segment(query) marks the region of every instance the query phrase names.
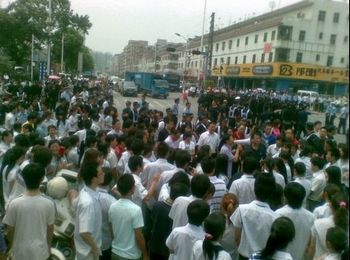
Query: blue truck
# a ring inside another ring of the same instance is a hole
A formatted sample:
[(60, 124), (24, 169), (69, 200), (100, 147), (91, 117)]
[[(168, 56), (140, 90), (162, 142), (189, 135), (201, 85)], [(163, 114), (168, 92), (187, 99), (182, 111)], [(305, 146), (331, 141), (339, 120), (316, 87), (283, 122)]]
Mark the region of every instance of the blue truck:
[(125, 80), (128, 81), (134, 81), (137, 86), (139, 91), (144, 92), (153, 97), (160, 97), (167, 98), (169, 94), (169, 84), (167, 80), (164, 80), (162, 76), (154, 73), (140, 72), (126, 72), (125, 75)]

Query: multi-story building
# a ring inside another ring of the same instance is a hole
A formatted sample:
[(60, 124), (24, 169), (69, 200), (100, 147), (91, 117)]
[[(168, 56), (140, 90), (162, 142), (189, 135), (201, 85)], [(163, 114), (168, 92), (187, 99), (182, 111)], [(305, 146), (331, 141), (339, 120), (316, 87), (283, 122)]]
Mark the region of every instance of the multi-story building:
[[(226, 79), (232, 87), (269, 87), (281, 90), (294, 90), (304, 88), (312, 88), (328, 94), (342, 94), (346, 92), (349, 80), (348, 76), (349, 58), (349, 3), (331, 0), (305, 0), (224, 28), (214, 32), (214, 39), (211, 68), (214, 76), (220, 76)], [(203, 58), (189, 54), (193, 50), (198, 50), (200, 46), (200, 36), (189, 41), (187, 45), (187, 51), (183, 48), (179, 55), (179, 69), (189, 76), (196, 77), (203, 69)], [(208, 43), (208, 35), (204, 35), (204, 42)]]

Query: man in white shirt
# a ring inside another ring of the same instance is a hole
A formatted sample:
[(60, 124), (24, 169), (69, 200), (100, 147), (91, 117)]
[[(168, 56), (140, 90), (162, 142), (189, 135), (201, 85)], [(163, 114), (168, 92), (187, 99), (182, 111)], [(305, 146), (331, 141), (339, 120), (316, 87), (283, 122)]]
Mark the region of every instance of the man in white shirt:
[(314, 157), (311, 159), (311, 163), (313, 174), (313, 178), (311, 184), (310, 194), (308, 200), (308, 208), (311, 212), (316, 207), (320, 205), (321, 201), (321, 196), (326, 185), (326, 180), (324, 172), (322, 169), (323, 164), (322, 160), (318, 157)]
[(208, 127), (208, 131), (205, 132), (201, 134), (197, 143), (197, 144), (199, 148), (204, 145), (209, 145), (210, 147), (210, 152), (212, 153), (216, 153), (219, 145), (220, 141), (219, 135), (215, 132), (216, 126), (215, 122), (210, 122), (209, 126)]
[(240, 256), (247, 258), (253, 253), (262, 250), (265, 246), (270, 233), (271, 227), (273, 222), (277, 217), (276, 213), (272, 211), (267, 202), (271, 195), (271, 187), (275, 186), (274, 178), (270, 175), (266, 174), (259, 174), (256, 179), (254, 186), (255, 195), (257, 199), (248, 204), (244, 204), (239, 206), (230, 218), (235, 228), (235, 238), (237, 243)]
[(293, 222), (295, 229), (295, 237), (292, 242), (289, 243), (286, 251), (290, 253), (294, 260), (300, 260), (304, 259), (309, 239), (311, 232), (311, 228), (314, 222), (314, 217), (312, 213), (302, 207), (306, 192), (302, 185), (298, 183), (293, 182), (288, 184), (284, 190), (284, 194), (287, 201), (287, 205), (277, 210), (276, 214), (287, 217)]
[(55, 125), (52, 125), (48, 126), (48, 136), (44, 137), (46, 146), (48, 146), (50, 142), (50, 141), (54, 140), (58, 140), (60, 139), (57, 135), (57, 127)]
[(0, 165), (1, 165), (3, 158), (3, 157), (7, 151), (11, 148), (13, 139), (13, 136), (11, 132), (7, 130), (6, 130), (1, 134), (0, 151)]
[(109, 135), (111, 134), (119, 136), (123, 134), (121, 127), (121, 122), (118, 120), (117, 120), (114, 122), (113, 129), (106, 134)]
[(117, 170), (118, 159), (116, 155), (115, 150), (114, 150), (117, 144), (117, 137), (114, 135), (107, 135), (106, 138), (106, 142), (109, 146), (109, 151), (106, 160), (109, 162), (111, 170), (115, 172), (113, 173), (116, 174)]
[(305, 198), (303, 205), (305, 208), (306, 206), (306, 198), (310, 195), (311, 187), (311, 181), (310, 181), (307, 179), (305, 177), (306, 168), (303, 162), (298, 162), (294, 164), (294, 178), (293, 182), (297, 182), (298, 183), (304, 187), (306, 193)]
[(172, 129), (169, 136), (164, 140), (164, 144), (165, 142), (170, 148), (175, 149), (179, 148), (179, 144), (181, 141), (180, 134), (179, 130), (175, 129)]
[(104, 174), (101, 167), (99, 166), (97, 162), (92, 162), (84, 165), (80, 172), (86, 186), (81, 189), (76, 206), (76, 219), (74, 239), (76, 250), (76, 260), (97, 260), (101, 252), (102, 238), (102, 212), (99, 200), (99, 194), (97, 191), (97, 187), (104, 182)]
[(4, 128), (7, 130), (11, 131), (13, 130), (13, 126), (16, 121), (16, 116), (15, 116), (17, 109), (15, 104), (10, 104), (9, 107), (9, 112), (5, 114)]
[(202, 223), (207, 216), (208, 216), (210, 211), (209, 206), (205, 201), (201, 200), (197, 200), (191, 202), (188, 206), (187, 212), (188, 222), (185, 226), (178, 227), (174, 229), (170, 234), (166, 241), (166, 244), (169, 249), (170, 253), (169, 260), (180, 260), (189, 259), (189, 256), (192, 255), (193, 246), (196, 241), (204, 239), (205, 233), (202, 226)]
[(255, 196), (254, 187), (255, 179), (253, 175), (255, 171), (259, 169), (259, 164), (254, 157), (246, 157), (243, 162), (243, 175), (238, 179), (232, 182), (231, 186), (228, 193), (232, 193), (236, 195), (240, 204), (247, 204), (255, 200)]

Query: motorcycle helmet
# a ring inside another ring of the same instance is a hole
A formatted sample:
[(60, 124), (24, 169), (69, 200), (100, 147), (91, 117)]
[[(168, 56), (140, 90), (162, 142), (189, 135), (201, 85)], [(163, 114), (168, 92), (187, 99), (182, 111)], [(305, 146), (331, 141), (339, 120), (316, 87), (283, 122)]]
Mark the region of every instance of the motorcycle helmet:
[(65, 178), (61, 177), (55, 177), (47, 183), (47, 194), (54, 199), (61, 199), (65, 197), (69, 189), (68, 184)]

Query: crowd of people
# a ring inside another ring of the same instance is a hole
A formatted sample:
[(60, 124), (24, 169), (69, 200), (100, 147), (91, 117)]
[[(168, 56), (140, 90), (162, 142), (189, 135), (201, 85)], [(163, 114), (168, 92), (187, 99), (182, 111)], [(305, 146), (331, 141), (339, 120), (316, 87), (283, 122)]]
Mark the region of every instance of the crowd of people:
[(160, 259), (186, 260), (267, 259), (283, 260), (322, 259), (348, 259), (349, 160), (348, 143), (337, 143), (334, 138), (337, 130), (348, 136), (345, 130), (348, 116), (347, 108), (341, 110), (342, 123), (337, 128), (329, 113), (325, 113), (326, 123), (308, 121), (309, 112), (305, 104), (286, 95), (256, 92), (202, 93), (198, 99), (198, 111), (193, 111), (188, 98), (183, 112), (179, 107), (180, 99), (174, 99), (174, 105), (162, 111), (149, 109), (146, 95), (138, 102), (126, 101), (124, 110), (119, 111), (113, 105), (112, 90), (106, 85), (96, 86), (88, 82), (63, 82), (47, 82), (41, 86), (27, 86), (12, 82), (1, 82), (2, 103), (0, 109), (1, 140), (0, 151), (1, 202), (5, 232), (1, 234), (0, 247), (1, 257), (10, 256), (14, 259), (47, 259), (50, 254), (56, 214), (54, 201), (43, 194), (45, 184), (54, 181), (59, 170), (66, 169), (79, 172), (76, 187), (67, 194), (75, 215), (74, 243), (76, 259)]

